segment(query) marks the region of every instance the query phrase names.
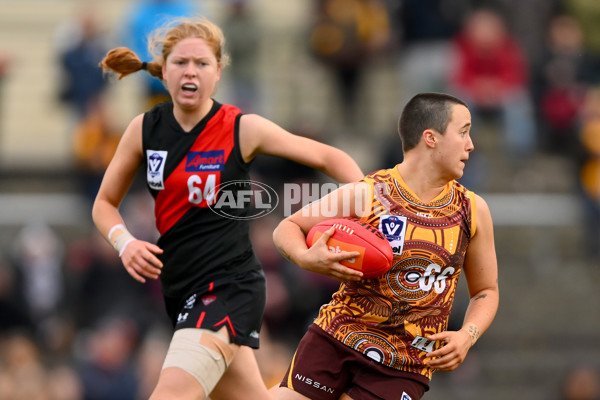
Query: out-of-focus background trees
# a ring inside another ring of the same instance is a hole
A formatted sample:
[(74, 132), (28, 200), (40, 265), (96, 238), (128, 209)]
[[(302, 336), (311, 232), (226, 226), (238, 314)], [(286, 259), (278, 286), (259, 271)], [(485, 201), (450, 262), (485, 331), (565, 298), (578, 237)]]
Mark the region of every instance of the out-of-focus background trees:
[[(144, 33), (167, 15), (201, 13), (223, 26), (233, 63), (225, 72), (214, 98), (266, 116), (295, 133), (310, 136), (339, 147), (353, 155), (365, 171), (394, 166), (402, 156), (395, 122), (404, 103), (419, 91), (445, 91), (467, 100), (473, 115), (472, 135), (476, 148), (461, 181), (488, 200), (494, 220), (500, 272), (501, 305), (496, 320), (456, 372), (435, 374), (428, 399), (600, 399), (600, 293), (600, 3), (588, 0), (195, 0), (0, 0), (0, 399), (146, 399), (156, 378), (170, 335), (157, 282), (141, 285), (128, 277), (111, 247), (94, 231), (90, 215), (91, 204), (104, 170), (128, 121), (165, 96), (160, 85), (138, 73), (119, 82), (103, 77), (96, 65), (107, 49), (122, 45), (140, 48)], [(336, 286), (334, 282), (300, 271), (280, 257), (271, 243), (271, 231), (283, 214), (279, 211), (253, 222), (253, 242), (268, 277), (268, 301), (261, 349), (257, 353), (265, 380), (270, 386), (280, 380), (294, 348), (308, 324)], [(280, 189), (284, 183), (322, 183), (323, 177), (296, 165), (267, 158), (254, 163), (255, 179)], [(156, 238), (151, 201), (139, 180), (121, 208), (132, 234), (152, 240)], [(451, 325), (457, 327), (469, 297), (461, 285)]]

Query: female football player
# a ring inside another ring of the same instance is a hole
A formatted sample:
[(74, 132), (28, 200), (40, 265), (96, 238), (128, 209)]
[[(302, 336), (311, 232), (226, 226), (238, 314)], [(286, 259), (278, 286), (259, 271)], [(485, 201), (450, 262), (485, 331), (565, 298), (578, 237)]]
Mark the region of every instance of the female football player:
[[(152, 61), (142, 61), (130, 50), (122, 47), (111, 50), (101, 62), (103, 68), (123, 76), (143, 70), (164, 81), (172, 99), (133, 119), (125, 131), (113, 159), (107, 169), (93, 207), (93, 219), (98, 229), (118, 251), (125, 269), (135, 280), (160, 279), (167, 311), (175, 331), (157, 384), (150, 399), (203, 399), (210, 395), (211, 399), (262, 399), (270, 397), (261, 378), (252, 350), (258, 346), (265, 301), (265, 277), (249, 241), (248, 204), (238, 201), (219, 202), (219, 187), (227, 186), (230, 196), (241, 198), (248, 187), (238, 183), (248, 182), (251, 161), (259, 154), (278, 156), (315, 168), (344, 183), (358, 180), (364, 175), (353, 159), (341, 150), (291, 133), (259, 115), (244, 114), (236, 107), (218, 102), (212, 97), (228, 59), (223, 49), (224, 39), (221, 29), (206, 19), (180, 19), (157, 32), (149, 42), (155, 56)], [(160, 236), (157, 244), (139, 240), (129, 234), (118, 208), (141, 165), (146, 171), (147, 185), (154, 198), (156, 223)], [(221, 213), (214, 212), (219, 204)]]

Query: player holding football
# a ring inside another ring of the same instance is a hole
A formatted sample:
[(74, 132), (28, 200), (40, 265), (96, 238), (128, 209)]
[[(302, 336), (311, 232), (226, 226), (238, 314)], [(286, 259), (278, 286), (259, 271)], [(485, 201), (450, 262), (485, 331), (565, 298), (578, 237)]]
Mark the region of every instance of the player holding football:
[[(139, 282), (160, 278), (167, 311), (175, 330), (152, 400), (170, 399), (204, 399), (210, 394), (211, 399), (265, 399), (270, 397), (264, 384), (251, 348), (257, 348), (266, 298), (265, 279), (261, 266), (252, 249), (249, 237), (248, 207), (232, 207), (226, 212), (239, 218), (225, 218), (209, 209), (217, 201), (219, 185), (229, 182), (249, 181), (250, 162), (259, 154), (279, 156), (316, 168), (343, 182), (357, 181), (363, 175), (357, 164), (341, 150), (290, 133), (268, 120), (256, 115), (245, 115), (236, 107), (219, 103), (211, 98), (228, 58), (223, 51), (224, 37), (219, 27), (204, 19), (183, 19), (175, 21), (151, 41), (151, 48), (158, 49), (154, 62), (143, 62), (127, 48), (112, 49), (102, 61), (102, 66), (123, 76), (144, 69), (165, 82), (172, 99), (133, 119), (124, 133), (113, 159), (107, 169), (93, 207), (93, 219), (98, 229), (118, 251), (127, 272)], [(146, 169), (147, 184), (155, 200), (156, 225), (161, 235), (156, 245), (133, 237), (127, 230), (118, 208), (141, 165)]]
[[(299, 344), (288, 371), (277, 392), (276, 399), (296, 399), (331, 400), (420, 399), (428, 389), (433, 372), (454, 370), (462, 363), (471, 347), (490, 325), (497, 311), (499, 299), (496, 258), (491, 215), (486, 202), (457, 182), (474, 147), (470, 135), (471, 115), (463, 101), (445, 94), (421, 93), (407, 102), (399, 121), (399, 132), (403, 143), (404, 161), (392, 168), (373, 172), (357, 183), (346, 185), (283, 220), (274, 232), (274, 242), (283, 255), (304, 269), (327, 275), (343, 282), (328, 304), (322, 306), (318, 316)], [(361, 273), (341, 265), (334, 254), (328, 252), (326, 244), (334, 229), (321, 236), (310, 249), (306, 247), (305, 234), (318, 222), (332, 217), (331, 212), (324, 216), (321, 210), (338, 210), (336, 217), (358, 217), (376, 227), (388, 240), (394, 252), (393, 267), (380, 278), (357, 280)], [(460, 331), (447, 331), (448, 321), (460, 273), (465, 274), (471, 299)]]

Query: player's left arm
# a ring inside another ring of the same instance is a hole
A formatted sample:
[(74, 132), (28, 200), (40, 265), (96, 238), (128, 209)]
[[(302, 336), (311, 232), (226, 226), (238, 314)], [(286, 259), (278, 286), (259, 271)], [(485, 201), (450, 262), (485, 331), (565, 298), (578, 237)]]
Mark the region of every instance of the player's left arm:
[(285, 158), (300, 163), (318, 170), (330, 176), (337, 181), (343, 183), (355, 182), (363, 178), (364, 174), (353, 158), (343, 151), (335, 147), (305, 137), (292, 134), (271, 121), (255, 114), (250, 114), (241, 116), (240, 125), (240, 146), (243, 158), (247, 162), (251, 160), (258, 154), (265, 154)]
[(463, 268), (467, 283), (470, 299), (465, 315), (462, 327), (459, 331), (446, 331), (427, 337), (431, 340), (441, 340), (445, 342), (444, 346), (437, 350), (428, 354), (431, 359), (427, 364), (432, 368), (448, 371), (457, 368), (464, 360), (468, 351), (491, 324), (497, 312), (499, 301), (498, 276), (497, 263), (494, 241), (492, 219), (488, 205), (481, 197), (477, 196), (476, 207), (476, 231), (468, 247)]

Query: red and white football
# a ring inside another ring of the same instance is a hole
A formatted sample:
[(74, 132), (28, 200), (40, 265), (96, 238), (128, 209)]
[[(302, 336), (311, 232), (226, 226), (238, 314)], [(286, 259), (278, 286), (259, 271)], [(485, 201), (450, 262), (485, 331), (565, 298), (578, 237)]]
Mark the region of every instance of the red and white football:
[(390, 245), (386, 238), (373, 226), (354, 218), (333, 218), (319, 222), (312, 227), (307, 236), (306, 241), (309, 247), (321, 237), (323, 233), (332, 227), (336, 228), (334, 233), (327, 242), (330, 252), (345, 252), (356, 251), (360, 253), (358, 257), (348, 260), (341, 261), (341, 264), (350, 268), (363, 272), (363, 278), (369, 279), (381, 276), (391, 268), (393, 261), (393, 253)]

